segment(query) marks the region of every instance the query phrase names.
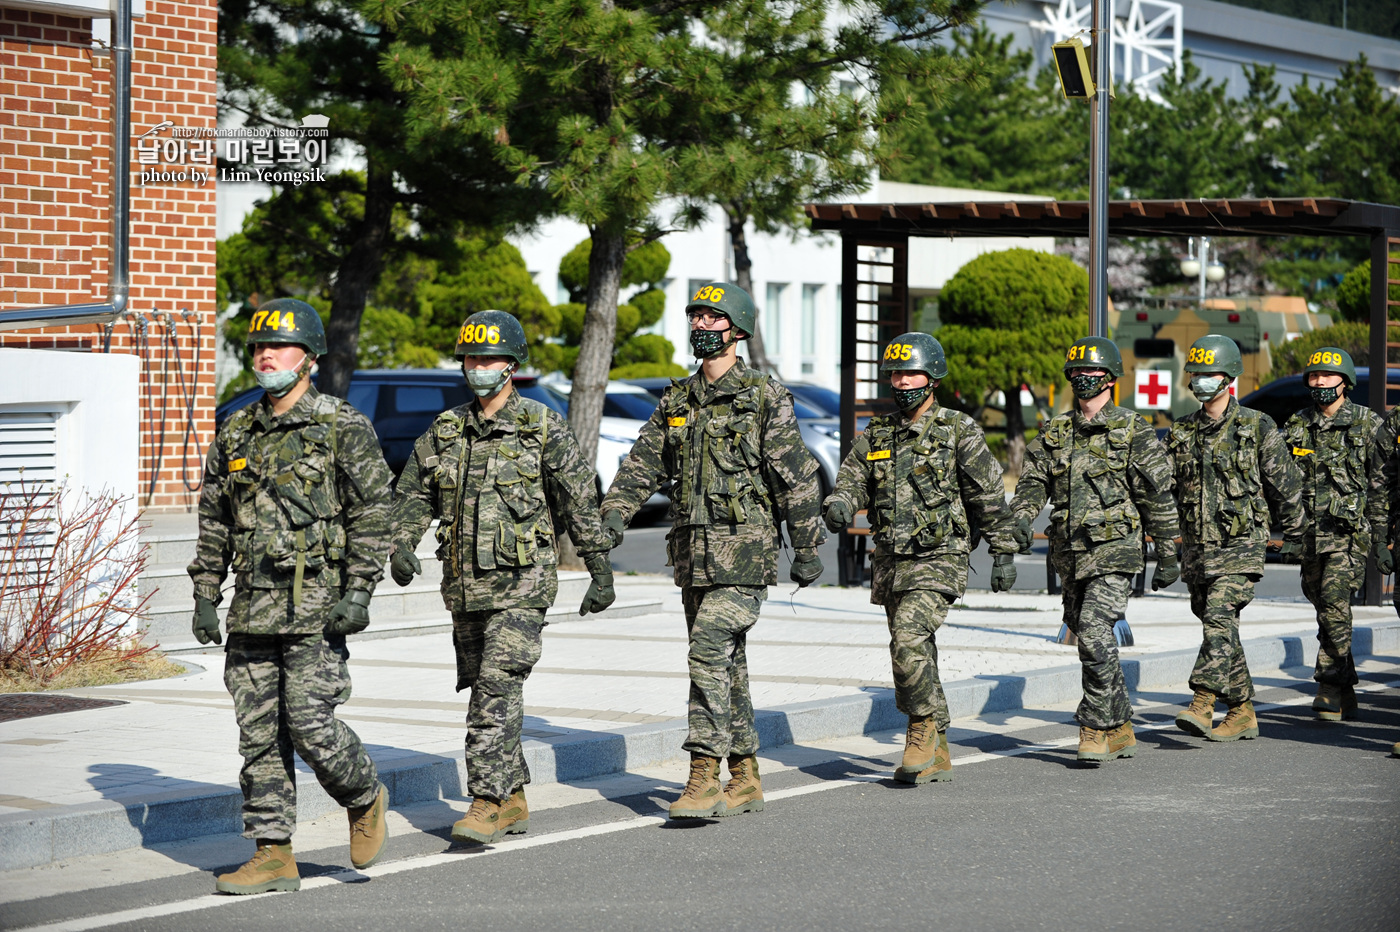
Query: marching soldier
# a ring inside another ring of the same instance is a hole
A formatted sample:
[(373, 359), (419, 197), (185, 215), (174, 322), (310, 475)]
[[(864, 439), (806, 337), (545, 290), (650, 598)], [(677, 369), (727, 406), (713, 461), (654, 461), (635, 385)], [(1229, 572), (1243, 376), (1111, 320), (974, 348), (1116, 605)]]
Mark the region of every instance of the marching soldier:
[(933, 390), (949, 372), (942, 345), (928, 333), (910, 332), (893, 339), (884, 352), (880, 371), (888, 373), (899, 413), (874, 418), (856, 440), (841, 467), (835, 490), (823, 503), (827, 528), (836, 533), (848, 527), (857, 511), (868, 508), (875, 548), (871, 561), (871, 603), (884, 605), (891, 636), (890, 647), (897, 708), (909, 717), (905, 751), (894, 779), (915, 784), (951, 779), (952, 768), (946, 735), (950, 717), (937, 669), (936, 631), (946, 619), (949, 605), (965, 593), (973, 530), (979, 528), (993, 553), (992, 590), (1009, 590), (1016, 578), (1013, 555), (1017, 547), (1000, 467), (988, 448), (982, 431), (967, 415), (938, 406)]
[(1363, 583), (1367, 556), (1374, 556), (1383, 574), (1394, 571), (1387, 527), (1386, 459), (1395, 447), (1394, 436), (1387, 445), (1379, 416), (1345, 397), (1357, 382), (1351, 355), (1338, 347), (1323, 347), (1311, 355), (1303, 371), (1314, 404), (1293, 415), (1283, 429), (1302, 478), (1302, 503), (1306, 513), (1306, 532), (1301, 547), (1290, 549), (1290, 556), (1300, 556), (1303, 591), (1316, 610), (1319, 646), (1313, 677), (1319, 684), (1313, 707), (1319, 720), (1336, 721), (1354, 716), (1358, 707), (1353, 686), (1358, 682), (1351, 650), (1352, 624), (1351, 593)]
[(1015, 532), (1025, 553), (1031, 544), (1030, 523), (1048, 500), (1052, 507), (1049, 530), (1051, 563), (1063, 580), (1064, 622), (1076, 634), (1083, 671), (1083, 698), (1076, 713), (1080, 726), (1078, 760), (1100, 762), (1136, 754), (1136, 741), (1130, 720), (1131, 709), (1112, 628), (1126, 607), (1133, 575), (1144, 569), (1144, 530), (1156, 541), (1158, 560), (1152, 588), (1163, 588), (1180, 578), (1175, 541), (1178, 531), (1171, 476), (1165, 449), (1148, 423), (1133, 411), (1111, 404), (1113, 384), (1123, 371), (1120, 353), (1111, 340), (1089, 336), (1072, 344), (1063, 367), (1075, 396), (1074, 410), (1053, 418), (1027, 447), (1025, 462), (1011, 507), (1018, 519)]
[(422, 569), (414, 550), (433, 520), (439, 519), (437, 556), (442, 565), (441, 594), (452, 617), (459, 690), (470, 689), (465, 752), (472, 803), (466, 816), (453, 824), (453, 841), (491, 843), (528, 830), (529, 811), (523, 788), (531, 779), (522, 749), (523, 685), (541, 654), (546, 612), (558, 593), (553, 514), (564, 521), (593, 579), (579, 613), (603, 611), (615, 598), (606, 539), (599, 530), (595, 472), (584, 460), (566, 421), (553, 410), (514, 391), (510, 376), (528, 361), (528, 345), (521, 324), (505, 311), (487, 310), (471, 315), (461, 327), (455, 351), (476, 400), (442, 413), (418, 440), (399, 480), (394, 497), (392, 576), (403, 587)]
[(201, 643), (222, 643), (216, 607), (230, 563), (237, 579), (228, 614), (225, 678), (239, 724), (245, 835), (258, 843), (254, 857), (236, 871), (217, 877), (217, 890), (239, 895), (300, 888), (290, 839), (295, 827), (295, 751), (313, 770), (328, 794), (349, 811), (351, 864), (362, 869), (376, 863), (385, 846), (387, 793), (361, 741), (333, 712), (351, 694), (346, 637), (369, 624), (368, 606), (388, 550), (390, 474), (369, 421), (340, 398), (319, 394), (310, 381), (311, 366), (327, 349), (322, 322), (313, 308), (297, 299), (277, 299), (258, 308), (247, 334), (256, 379), (266, 396), (226, 420), (209, 452), (200, 504), (197, 554), (189, 568), (197, 602), (191, 630)]
[[(1230, 383), (1244, 371), (1239, 347), (1230, 338), (1212, 333), (1196, 341), (1188, 351), (1185, 367), (1192, 393), (1202, 404), (1201, 409), (1175, 422), (1168, 441), (1174, 471), (1183, 537), (1182, 566), (1194, 612), (1203, 624), (1203, 641), (1189, 683), (1195, 693), (1189, 706), (1176, 716), (1176, 724), (1184, 731), (1216, 742), (1255, 738), (1260, 733), (1252, 704), (1254, 690), (1239, 637), (1240, 612), (1253, 598), (1255, 584), (1262, 576), (1272, 508), (1282, 523), (1285, 546), (1298, 548), (1303, 537), (1302, 481), (1281, 434), (1267, 415), (1241, 406), (1229, 393)], [(1224, 700), (1228, 711), (1220, 725), (1212, 728), (1215, 703)]]
[[(664, 479), (671, 479), (673, 528), (667, 537), (668, 562), (681, 589), (689, 636), (690, 701), (688, 738), (683, 747), (692, 755), (686, 790), (670, 808), (671, 818), (703, 818), (763, 810), (763, 799), (756, 758), (758, 742), (749, 690), (745, 646), (747, 632), (756, 623), (767, 586), (775, 584), (780, 521), (785, 519), (795, 554), (789, 576), (802, 587), (817, 581), (823, 569), (816, 549), (823, 539), (816, 463), (800, 438), (791, 395), (776, 380), (749, 368), (737, 357), (737, 344), (755, 329), (755, 307), (747, 292), (732, 283), (716, 282), (701, 286), (687, 307), (692, 351), (701, 362), (700, 372), (669, 387), (617, 474), (603, 502), (603, 525), (616, 547), (628, 522)], [(721, 789), (718, 765), (727, 757), (730, 781)]]

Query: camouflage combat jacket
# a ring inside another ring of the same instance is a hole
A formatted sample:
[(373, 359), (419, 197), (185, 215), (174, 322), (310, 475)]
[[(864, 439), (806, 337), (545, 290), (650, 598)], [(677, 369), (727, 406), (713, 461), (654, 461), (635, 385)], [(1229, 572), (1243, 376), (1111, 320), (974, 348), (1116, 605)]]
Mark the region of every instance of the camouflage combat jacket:
[(1302, 507), (1302, 477), (1294, 465), (1284, 438), (1268, 415), (1241, 406), (1231, 397), (1221, 418), (1214, 419), (1202, 408), (1174, 422), (1167, 444), (1171, 453), (1184, 545), (1201, 545), (1199, 565), (1194, 556), (1190, 562), (1208, 577), (1231, 574), (1263, 574), (1266, 545), (1269, 539), (1271, 506), (1282, 525), (1284, 539), (1301, 541), (1305, 517)]
[(672, 383), (620, 468), (603, 502), (603, 511), (618, 510), (627, 522), (665, 479), (672, 480), (670, 516), (675, 524), (667, 536), (668, 556), (677, 586), (737, 585), (775, 585), (779, 539), (778, 522), (785, 518), (793, 547), (816, 547), (824, 540), (816, 462), (801, 440), (790, 393), (774, 380), (739, 361), (715, 382), (707, 384), (701, 372)]
[(856, 438), (838, 473), (836, 488), (826, 503), (841, 500), (854, 512), (867, 508), (875, 547), (872, 557), (872, 600), (880, 604), (887, 593), (929, 588), (957, 598), (965, 592), (973, 527), (988, 538), (992, 553), (1014, 553), (1018, 547), (1010, 534), (1010, 517), (1000, 465), (989, 451), (982, 431), (967, 415), (934, 405), (913, 423), (900, 413), (872, 418), (864, 432)]
[[(229, 416), (209, 450), (199, 508), (199, 536), (195, 558), (189, 568), (197, 594), (217, 603), (230, 564), (235, 576), (235, 600), (229, 609), (228, 628), (231, 633), (294, 634), (321, 632), (326, 620), (325, 610), (341, 598), (344, 588), (372, 590), (381, 576), (389, 545), (390, 475), (369, 419), (341, 399), (319, 393), (312, 385), (287, 413), (275, 416), (267, 397)], [(291, 590), (291, 612), (283, 593), (269, 590)]]
[(1048, 500), (1052, 508), (1048, 534), (1052, 561), (1058, 574), (1070, 581), (1111, 573), (1136, 573), (1144, 568), (1144, 531), (1155, 539), (1173, 539), (1179, 535), (1168, 454), (1148, 423), (1131, 410), (1109, 404), (1087, 420), (1078, 409), (1053, 418), (1029, 444), (1012, 504), (1014, 514), (1031, 522)]
[(493, 417), (483, 418), (476, 400), (442, 413), (418, 440), (395, 489), (393, 517), (395, 547), (413, 550), (436, 517), (437, 556), (443, 567), (441, 590), (448, 611), (475, 611), (508, 607), (549, 607), (558, 590), (555, 533), (551, 513), (562, 518), (581, 555), (609, 550), (599, 524), (595, 471), (584, 463), (576, 440), (563, 417), (546, 406), (513, 392)]
[(1388, 505), (1385, 489), (1385, 460), (1388, 450), (1381, 445), (1381, 419), (1373, 412), (1346, 398), (1335, 415), (1326, 418), (1315, 404), (1295, 413), (1288, 421), (1283, 432), (1292, 453), (1292, 459), (1301, 472), (1302, 503), (1306, 511), (1306, 531), (1313, 539), (1313, 553), (1328, 553), (1356, 549), (1368, 553), (1374, 537), (1386, 541)]
[(1400, 405), (1388, 412), (1378, 429), (1376, 440), (1378, 453), (1383, 457), (1383, 473), (1384, 497), (1388, 510), (1389, 541), (1400, 550)]

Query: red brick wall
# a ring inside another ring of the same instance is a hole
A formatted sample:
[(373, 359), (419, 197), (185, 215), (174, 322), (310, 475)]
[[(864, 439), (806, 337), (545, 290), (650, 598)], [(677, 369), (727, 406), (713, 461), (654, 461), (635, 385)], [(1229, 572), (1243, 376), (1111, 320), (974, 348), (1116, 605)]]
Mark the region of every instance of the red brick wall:
[[(140, 504), (156, 511), (186, 510), (195, 506), (204, 450), (213, 434), (215, 316), (215, 187), (213, 162), (194, 166), (158, 166), (163, 169), (195, 168), (208, 174), (207, 180), (137, 184), (143, 165), (139, 164), (135, 140), (164, 119), (184, 128), (216, 126), (216, 1), (147, 2), (145, 18), (135, 20), (131, 112), (130, 281), (129, 318), (113, 327), (110, 350), (142, 357)], [(90, 20), (0, 7), (0, 309), (106, 301), (110, 255), (111, 57), (91, 49)], [(91, 324), (66, 328), (0, 333), (0, 346), (102, 351), (103, 328)], [(162, 315), (173, 315), (176, 325), (172, 341)], [(188, 321), (178, 313), (187, 307), (196, 316)]]

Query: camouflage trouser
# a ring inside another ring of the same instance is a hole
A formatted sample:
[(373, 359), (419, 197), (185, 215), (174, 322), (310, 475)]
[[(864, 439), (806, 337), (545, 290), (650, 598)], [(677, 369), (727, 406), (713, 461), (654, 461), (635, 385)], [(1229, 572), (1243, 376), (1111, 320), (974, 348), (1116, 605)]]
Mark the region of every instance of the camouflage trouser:
[(1318, 554), (1308, 552), (1302, 561), (1301, 576), (1303, 592), (1316, 609), (1319, 647), (1315, 666), (1314, 679), (1321, 683), (1343, 686), (1356, 684), (1359, 680), (1355, 670), (1351, 647), (1353, 621), (1350, 600), (1352, 591), (1360, 586), (1364, 573), (1366, 555), (1346, 551)]
[(469, 793), (502, 802), (531, 780), (521, 746), (524, 715), (523, 685), (541, 655), (545, 608), (516, 608), (494, 611), (453, 612), (453, 635), (458, 675), (456, 690), (470, 689), (465, 746)]
[(951, 720), (938, 672), (935, 632), (945, 621), (948, 609), (947, 597), (933, 590), (910, 590), (891, 594), (885, 606), (891, 637), (890, 648), (897, 709), (904, 714), (915, 717), (933, 716), (940, 732), (945, 730)]
[(1113, 630), (1115, 623), (1123, 614), (1132, 584), (1132, 576), (1125, 574), (1106, 574), (1082, 580), (1064, 579), (1062, 597), (1065, 623), (1078, 639), (1078, 651), (1083, 669), (1082, 678), (1083, 697), (1078, 707), (1076, 718), (1081, 725), (1104, 730), (1116, 727), (1131, 719), (1131, 708), (1119, 659), (1117, 644)]
[(240, 732), (239, 750), (245, 761), (239, 779), (244, 799), (243, 812), (246, 838), (282, 841), (290, 838), (296, 826), (296, 792), (294, 750), (312, 769), (327, 793), (343, 807), (365, 806), (374, 801), (379, 783), (376, 768), (356, 734), (334, 716), (335, 707), (350, 699), (351, 689), (344, 636), (318, 635), (256, 635), (230, 633), (227, 644), (224, 681), (232, 697)]
[(747, 633), (756, 623), (767, 587), (735, 586), (683, 587), (682, 596), (689, 638), (689, 734), (682, 748), (690, 753), (723, 759), (729, 755), (753, 755), (759, 748), (749, 687), (745, 645)]
[(1189, 683), (1192, 689), (1207, 689), (1232, 707), (1254, 698), (1254, 689), (1239, 636), (1239, 619), (1241, 611), (1253, 600), (1255, 583), (1249, 576), (1238, 574), (1187, 578), (1193, 612), (1203, 623), (1203, 641)]

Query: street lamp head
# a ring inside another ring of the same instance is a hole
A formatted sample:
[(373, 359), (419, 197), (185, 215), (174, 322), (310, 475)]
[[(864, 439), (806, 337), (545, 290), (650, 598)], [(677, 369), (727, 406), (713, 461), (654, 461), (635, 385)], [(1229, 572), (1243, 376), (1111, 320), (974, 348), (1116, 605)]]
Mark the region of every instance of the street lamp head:
[(1179, 268), (1183, 276), (1189, 278), (1194, 278), (1199, 275), (1201, 268), (1201, 262), (1193, 257), (1181, 260)]
[(1210, 264), (1206, 267), (1205, 277), (1209, 282), (1216, 283), (1223, 281), (1226, 275), (1225, 267), (1217, 261)]

